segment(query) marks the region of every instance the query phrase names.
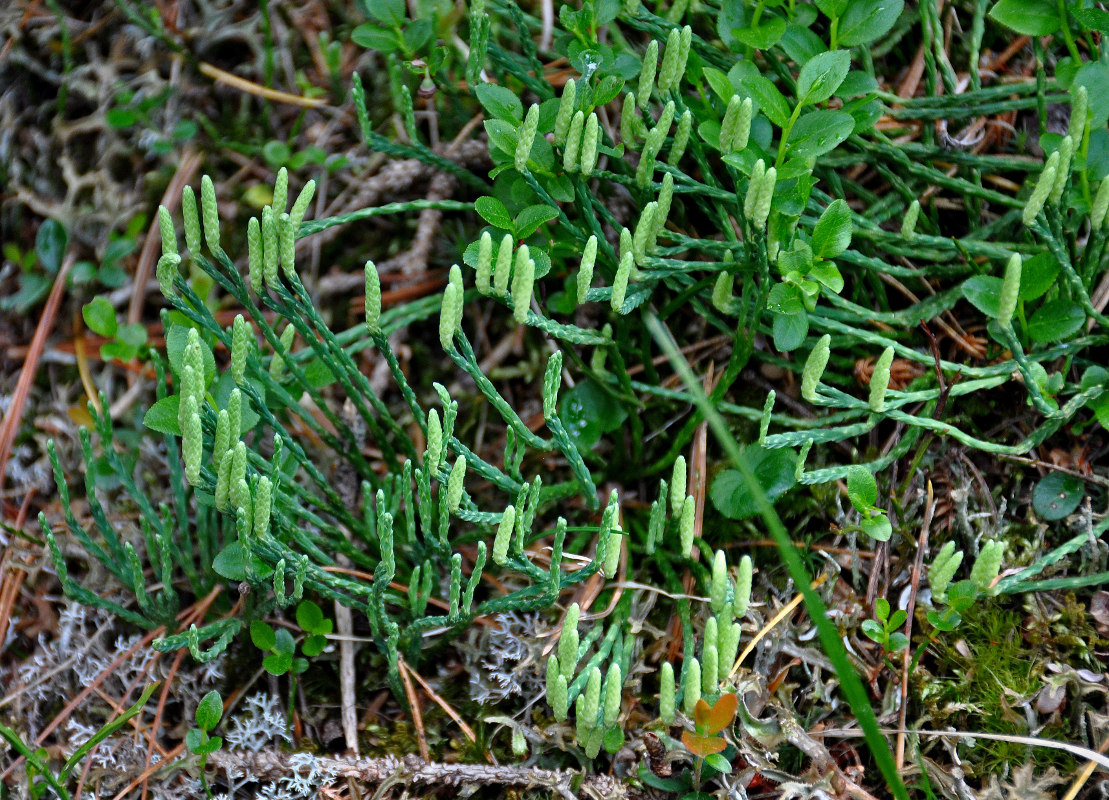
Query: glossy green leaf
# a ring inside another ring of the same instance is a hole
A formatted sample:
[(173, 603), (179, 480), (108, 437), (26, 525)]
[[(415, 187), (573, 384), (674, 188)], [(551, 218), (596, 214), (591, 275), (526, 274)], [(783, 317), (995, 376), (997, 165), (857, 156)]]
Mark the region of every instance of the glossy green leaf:
[(40, 226), (36, 235), (35, 250), (38, 261), (49, 273), (56, 274), (59, 270), (67, 247), (68, 237), (66, 230), (60, 223), (52, 219), (47, 219)]
[(889, 601), (884, 598), (877, 598), (875, 601), (875, 614), (878, 620), (886, 621), (889, 619), (890, 607)]
[(101, 346), (100, 351), (101, 360), (107, 362), (118, 361), (126, 363), (132, 360), (138, 355), (138, 348), (118, 341), (112, 341)]
[(221, 749), (223, 742), (222, 737), (216, 736), (210, 737), (192, 752), (202, 756), (211, 754)]
[(1090, 136), (1092, 145), (1095, 133), (1104, 133), (1104, 128), (1109, 120), (1109, 62), (1102, 60), (1097, 60), (1084, 64), (1075, 75), (1071, 86), (1072, 92), (1080, 86), (1086, 87), (1088, 95), (1088, 113), (1090, 117)]
[(861, 465), (850, 465), (847, 472), (847, 487), (849, 500), (858, 512), (865, 513), (876, 505), (878, 497), (878, 490), (876, 478), (869, 468)]
[(838, 295), (844, 287), (844, 283), (842, 275), (834, 262), (828, 261), (815, 263), (810, 269), (810, 277), (824, 286)]
[(401, 49), (402, 41), (399, 34), (394, 30), (381, 27), (372, 23), (365, 23), (356, 27), (351, 34), (351, 40), (359, 46), (369, 50), (375, 50), (387, 55)]
[(781, 352), (791, 352), (801, 346), (804, 342), (809, 330), (809, 320), (807, 311), (802, 307), (797, 311), (790, 313), (781, 312), (774, 314), (772, 324), (773, 339), (775, 348)]
[(1059, 5), (1052, 0), (1000, 0), (989, 10), (989, 15), (992, 19), (1018, 33), (1030, 36), (1046, 36), (1058, 30), (1061, 22), (1058, 11)]
[(406, 52), (413, 53), (420, 50), (428, 43), (434, 31), (433, 20), (426, 18), (415, 19), (404, 27), (402, 33), (402, 39)]
[(158, 432), (176, 436), (180, 436), (182, 432), (178, 421), (180, 397), (174, 393), (157, 401), (149, 408), (144, 416), (143, 423), (145, 427)]
[(264, 651), (272, 650), (276, 642), (276, 637), (274, 629), (268, 624), (260, 620), (253, 620), (250, 626), (250, 636), (253, 643), (260, 649)]
[(487, 119), (483, 123), (492, 145), (510, 157), (515, 151), (518, 139), (518, 127), (504, 120), (496, 119)]
[(781, 40), (780, 45), (790, 59), (803, 67), (812, 58), (827, 50), (826, 45), (822, 39), (807, 26), (791, 23), (786, 28)]
[(909, 645), (909, 638), (903, 633), (898, 631), (890, 634), (886, 647), (890, 653), (894, 653), (899, 652), (904, 649)]
[(1092, 30), (1096, 30), (1102, 33), (1109, 33), (1109, 11), (1094, 8), (1088, 9), (1077, 9), (1072, 7), (1068, 9), (1070, 14), (1083, 26)]
[[(795, 485), (795, 454), (786, 448), (770, 450), (757, 445), (750, 445), (744, 451), (742, 456), (755, 476), (764, 494), (772, 503)], [(730, 519), (745, 519), (760, 513), (755, 500), (739, 470), (725, 470), (716, 475), (710, 491), (710, 499), (717, 510)]]
[(730, 774), (732, 770), (730, 762), (721, 753), (713, 753), (705, 756), (705, 764), (722, 774)]
[(814, 158), (829, 152), (834, 149), (851, 135), (855, 125), (854, 117), (842, 111), (821, 109), (806, 114), (799, 118), (790, 132), (787, 149), (792, 158)]
[(860, 525), (865, 533), (871, 538), (877, 541), (888, 541), (892, 534), (892, 526), (888, 518), (883, 512), (874, 516), (866, 517), (861, 521)]
[(603, 735), (602, 745), (607, 753), (614, 754), (618, 752), (625, 744), (625, 736), (623, 731), (619, 726), (615, 726), (606, 729)]
[[(606, 105), (618, 96), (624, 87), (625, 79), (617, 75), (605, 75), (593, 90), (591, 100), (591, 104), (596, 107), (600, 107)], [(540, 131), (544, 130), (541, 122)]]
[(575, 444), (582, 449), (589, 449), (596, 445), (602, 435), (617, 429), (627, 417), (627, 413), (619, 402), (593, 381), (588, 379), (580, 382), (572, 389), (564, 394), (561, 399), (559, 416)]
[(476, 199), (474, 205), (475, 209), (480, 216), (492, 226), (508, 231), (512, 230), (512, 220), (503, 202), (496, 198), (489, 196), (483, 196)]
[(105, 115), (105, 120), (112, 129), (121, 130), (131, 127), (139, 121), (139, 115), (133, 110), (129, 108), (116, 107), (108, 110)]
[[(689, 771), (678, 772), (672, 777), (662, 777), (657, 775), (652, 771), (647, 763), (641, 763), (637, 771), (637, 775), (644, 785), (669, 793), (679, 794), (689, 789), (692, 785)], [(710, 796), (709, 800), (714, 800), (714, 796)], [(682, 800), (686, 797), (683, 793)]]
[[(813, 253), (817, 256), (825, 259), (834, 258), (846, 250), (850, 243), (853, 229), (850, 206), (842, 199), (836, 199), (825, 209), (813, 230), (811, 242)], [(833, 289), (838, 293), (838, 289)]]
[(391, 27), (398, 27), (406, 19), (406, 6), (404, 0), (365, 0), (365, 7), (370, 16), (382, 24)]
[(115, 337), (118, 327), (115, 309), (105, 297), (97, 296), (82, 308), (82, 316), (88, 328), (98, 335), (108, 338)]
[(786, 20), (781, 18), (775, 18), (753, 27), (734, 28), (731, 32), (734, 38), (743, 44), (756, 50), (763, 50), (771, 48), (781, 39), (786, 27)]
[[(769, 294), (767, 303), (768, 309), (776, 314), (794, 314), (805, 310), (802, 302), (800, 289), (792, 283), (779, 283), (774, 285)], [(789, 274), (791, 280), (795, 277)]]
[(840, 18), (847, 9), (848, 0), (815, 0), (816, 7), (826, 16), (832, 19)]
[(536, 232), (540, 226), (558, 216), (558, 210), (548, 205), (533, 205), (526, 208), (517, 215), (515, 222), (515, 235), (517, 239), (526, 239)]
[(741, 79), (743, 87), (770, 121), (781, 128), (787, 124), (791, 113), (789, 104), (778, 88), (769, 80), (757, 72), (745, 74)]
[(1047, 303), (1040, 307), (1028, 321), (1028, 335), (1037, 342), (1052, 342), (1066, 339), (1078, 331), (1083, 325), (1086, 319), (1085, 311), (1074, 300), (1058, 299)]
[(978, 587), (972, 580), (961, 580), (951, 585), (946, 592), (947, 600), (947, 604), (955, 610), (961, 612), (971, 607), (977, 599), (980, 592)]
[(147, 335), (145, 327), (140, 323), (123, 324), (118, 327), (115, 335), (118, 340), (124, 344), (137, 348), (145, 344), (147, 340)]
[(946, 613), (934, 610), (930, 610), (926, 612), (926, 619), (939, 631), (949, 632), (955, 629), (961, 622), (961, 616), (956, 612), (950, 612)]
[(1081, 480), (1076, 477), (1054, 470), (1040, 480), (1034, 489), (1032, 494), (1033, 508), (1040, 517), (1048, 521), (1054, 521), (1062, 519), (1074, 512), (1077, 508), (1085, 494), (1084, 486)]
[(716, 18), (717, 33), (724, 45), (733, 52), (740, 52), (743, 48), (742, 43), (733, 35), (732, 30), (745, 27), (746, 15), (743, 0), (723, 0)]
[(722, 104), (726, 104), (735, 93), (736, 95), (736, 90), (727, 74), (718, 69), (706, 66), (703, 70), (703, 76), (706, 82), (715, 94)]
[(292, 633), (287, 629), (283, 627), (275, 628), (275, 642), (272, 648), (273, 652), (278, 653), (291, 654), (295, 652), (296, 643)]
[(867, 619), (862, 622), (860, 627), (863, 633), (874, 642), (882, 644), (886, 639), (886, 633), (884, 628), (877, 620)]
[(834, 50), (821, 53), (813, 57), (802, 67), (798, 78), (796, 93), (800, 104), (817, 104), (833, 96), (849, 72), (851, 60), (847, 50)]
[[(212, 568), (216, 573), (230, 581), (242, 581), (246, 579), (246, 570), (241, 547), (238, 541), (234, 541), (224, 547), (213, 561)], [(255, 573), (258, 577), (265, 578), (272, 575), (273, 569), (255, 556), (253, 561)]]
[(962, 294), (972, 305), (984, 314), (992, 318), (996, 318), (999, 312), (999, 300), (1002, 282), (1002, 278), (995, 276), (978, 275), (967, 279), (962, 285)]
[(1059, 261), (1048, 252), (1044, 252), (1023, 261), (1019, 293), (1019, 297), (1023, 300), (1028, 301), (1034, 300), (1040, 297), (1055, 284), (1056, 278), (1061, 268)]
[(320, 654), (325, 648), (327, 644), (327, 640), (325, 636), (320, 634), (312, 634), (304, 639), (301, 646), (302, 653), (306, 656), (310, 657), (314, 657)]
[[(780, 251), (777, 264), (779, 271), (791, 280), (796, 281), (808, 274), (813, 265), (814, 256), (812, 247), (806, 242), (799, 240), (794, 243), (792, 248)], [(790, 274), (796, 272), (796, 276)]]
[(292, 666), (292, 655), (289, 653), (273, 653), (263, 658), (263, 668), (272, 675), (279, 676), (284, 674), (289, 671)]
[(866, 72), (859, 70), (849, 71), (835, 93), (838, 96), (845, 98), (857, 97), (875, 92), (879, 87), (875, 78)]
[(881, 117), (883, 112), (882, 103), (875, 99), (870, 99), (866, 97), (859, 97), (844, 104), (843, 111), (851, 116), (855, 123), (852, 133), (857, 134), (870, 130)]
[(474, 90), (478, 100), (489, 115), (494, 118), (517, 124), (523, 120), (523, 105), (519, 96), (504, 86), (491, 83), (482, 83)]
[(332, 629), (332, 620), (325, 618), (321, 609), (314, 601), (304, 600), (297, 606), (296, 617), (298, 624), (305, 632), (316, 634), (329, 634)]
[(212, 731), (219, 722), (223, 713), (223, 704), (219, 691), (211, 690), (203, 697), (197, 707), (195, 714), (195, 719), (198, 726), (205, 731)]
[(904, 0), (849, 0), (847, 7), (839, 21), (839, 44), (851, 47), (868, 44), (885, 35), (893, 26), (904, 10)]

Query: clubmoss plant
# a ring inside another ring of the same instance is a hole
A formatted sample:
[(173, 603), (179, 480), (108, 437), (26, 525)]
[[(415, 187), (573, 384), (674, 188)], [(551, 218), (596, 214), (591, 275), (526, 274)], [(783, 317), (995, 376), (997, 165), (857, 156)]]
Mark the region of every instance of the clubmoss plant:
[[(172, 588), (180, 568), (199, 596), (220, 579), (247, 580), (255, 589), (241, 616), (224, 618), (157, 641), (160, 649), (187, 647), (201, 660), (219, 655), (243, 623), (311, 595), (338, 600), (366, 614), (389, 665), (389, 682), (401, 698), (397, 659), (418, 663), (423, 631), (440, 625), (457, 634), (478, 614), (547, 607), (565, 588), (591, 576), (620, 549), (605, 527), (615, 525), (615, 494), (605, 516), (596, 560), (565, 574), (557, 557), (549, 567), (536, 566), (523, 548), (544, 498), (587, 490), (586, 505), (596, 504), (595, 491), (583, 464), (568, 483), (542, 487), (538, 477), (526, 483), (479, 457), (454, 436), (455, 404), (440, 386), (443, 415), (419, 406), (388, 344), (389, 323), (380, 313), (379, 284), (372, 263), (367, 264), (367, 321), (355, 331), (381, 349), (427, 436), (428, 450), (422, 463), (396, 417), (368, 385), (341, 339), (324, 325), (301, 284), (295, 268), (291, 218), (268, 206), (255, 230), (267, 231), (266, 219), (281, 219), (282, 235), (248, 241), (248, 260), (266, 264), (264, 291), (256, 295), (220, 245), (213, 186), (203, 180), (205, 238), (211, 257), (190, 251), (190, 260), (239, 302), (253, 322), (240, 315), (229, 330), (222, 329), (179, 273), (165, 295), (180, 315), (169, 329), (168, 360), (178, 391), (172, 394), (162, 360), (156, 358), (161, 396), (146, 416), (147, 427), (164, 436), (177, 502), (154, 507), (146, 491), (129, 478), (124, 486), (146, 514), (152, 559), (162, 594), (147, 594), (142, 564), (122, 543), (103, 514), (95, 514), (96, 532), (110, 547), (99, 546), (69, 509), (65, 481), (54, 461), (71, 532), (142, 598), (138, 615), (99, 598), (68, 577), (50, 526), (44, 526), (66, 591), (84, 602), (107, 606), (149, 629), (173, 619), (178, 607)], [(362, 509), (344, 502), (287, 426), (295, 418), (337, 453), (348, 453), (350, 470), (362, 480)], [(557, 382), (547, 381), (552, 439), (533, 434), (482, 375), (481, 386), (526, 447), (556, 449), (581, 464), (575, 446), (557, 419)], [(443, 297), (440, 341), (465, 369), (480, 376), (463, 328), (462, 276), (456, 267)], [(345, 392), (394, 471), (383, 479), (351, 444), (357, 440), (348, 422), (332, 412), (319, 390), (330, 383)], [(426, 588), (435, 564), (451, 577), (447, 615), (424, 615), (425, 602), (394, 604), (388, 584), (398, 578)], [(475, 598), (484, 560), (483, 534), (493, 537), (493, 562), (520, 574), (525, 585), (505, 597)], [(465, 490), (469, 472), (491, 482), (517, 504), (504, 511), (480, 511)], [(526, 245), (518, 253), (514, 294), (524, 315), (531, 293)], [(464, 589), (456, 543), (477, 538), (481, 554)], [(326, 570), (339, 552), (375, 576), (370, 583)], [(303, 391), (315, 398), (332, 428), (325, 429), (292, 399)], [(211, 349), (218, 343), (232, 351), (231, 368), (219, 377)], [(92, 409), (102, 441), (112, 441), (111, 421)], [(279, 335), (260, 310), (269, 307), (285, 324)], [(257, 348), (254, 330), (262, 334), (263, 348)], [(556, 378), (562, 360), (551, 361)]]
[[(245, 225), (245, 244), (222, 225), (212, 180), (182, 193), (186, 270), (170, 214), (159, 212), (166, 349), (152, 359), (158, 395), (145, 420), (165, 450), (170, 493), (154, 493), (113, 447), (113, 420), (98, 411), (81, 444), (87, 462), (101, 457), (139, 513), (144, 541), (126, 543), (111, 523), (88, 477), (89, 516), (78, 521), (58, 458), (51, 452), (68, 530), (135, 598), (125, 606), (100, 597), (69, 575), (55, 533), (42, 521), (64, 591), (148, 629), (174, 625), (183, 593), (204, 597), (217, 582), (246, 582), (251, 590), (233, 615), (224, 607), (190, 630), (166, 635), (157, 646), (211, 659), (260, 616), (310, 600), (337, 602), (365, 615), (394, 694), (403, 699), (399, 663), (417, 667), (432, 646), (466, 630), (480, 614), (555, 609), (574, 586), (636, 570), (649, 572), (682, 626), (681, 663), (660, 668), (660, 717), (668, 722), (685, 710), (702, 738), (723, 740), (717, 720), (697, 708), (728, 693), (752, 588), (753, 563), (715, 550), (742, 525), (800, 487), (844, 484), (853, 511), (841, 530), (898, 545), (908, 524), (887, 467), (903, 460), (911, 477), (936, 440), (991, 455), (1023, 455), (1057, 435), (1109, 422), (1109, 376), (1097, 357), (1106, 345), (1104, 295), (1109, 180), (1096, 159), (1105, 115), (1078, 80), (1068, 95), (1061, 76), (989, 87), (979, 64), (987, 16), (981, 3), (968, 42), (969, 89), (961, 93), (933, 5), (921, 4), (923, 89), (915, 98), (889, 93), (874, 66), (917, 22), (898, 0), (869, 15), (852, 3), (760, 4), (747, 28), (711, 24), (697, 7), (584, 2), (543, 20), (517, 4), (472, 2), (468, 37), (420, 51), (405, 12), (354, 37), (385, 48), (384, 104), (404, 128), (397, 142), (386, 137), (360, 77), (353, 77), (352, 108), (367, 147), (452, 177), (467, 199), (390, 203), (331, 218), (305, 220), (315, 187), (307, 183), (288, 212), (289, 175), (280, 170), (271, 203)], [(466, 214), (463, 242), (436, 267), (454, 263), (443, 291), (397, 307), (384, 307), (378, 268), (365, 257), (365, 319), (343, 331), (331, 330), (297, 271), (297, 244), (315, 234), (375, 217), (428, 210)], [(636, 608), (630, 582), (602, 618), (571, 604), (546, 672), (548, 701), (557, 721), (573, 715), (578, 744), (588, 757), (623, 746), (622, 701), (644, 647), (629, 630)], [(980, 154), (935, 141), (939, 125), (991, 113), (1036, 114), (1065, 101), (1073, 106), (1067, 136), (1041, 137), (1044, 161)], [(1001, 544), (990, 543), (960, 582), (961, 554), (945, 545), (931, 570), (933, 630), (950, 630), (969, 605), (1027, 584), (998, 577)], [(402, 63), (417, 64), (444, 89), (428, 100), (430, 120), (480, 119), (488, 163), (470, 170), (424, 137)], [(522, 404), (476, 352), (502, 323), (541, 358), (528, 377), (535, 405)], [(906, 796), (835, 631), (820, 631), (893, 796)], [(414, 385), (389, 340), (402, 327), (443, 355), (447, 373)], [(482, 447), (448, 387), (458, 376), (504, 437)], [(1026, 427), (998, 429), (979, 411), (999, 389), (1028, 404)], [(681, 454), (716, 452), (702, 437), (708, 422), (720, 445), (740, 437), (727, 470)], [(621, 509), (608, 484), (654, 485), (660, 489), (648, 505)], [(780, 551), (815, 618), (819, 603), (782, 528)], [(207, 283), (243, 313), (225, 330), (211, 311)], [(391, 378), (384, 392), (361, 371), (356, 356), (370, 349)], [(1069, 15), (1057, 25), (1079, 71)], [(982, 322), (973, 335), (947, 321), (957, 317)], [(889, 133), (896, 124), (921, 133), (912, 143)], [(881, 623), (884, 644), (896, 643), (889, 613)], [(493, 590), (481, 581), (486, 568), (500, 579)], [(662, 351), (683, 380), (670, 382)], [(544, 66), (562, 58), (558, 79)]]

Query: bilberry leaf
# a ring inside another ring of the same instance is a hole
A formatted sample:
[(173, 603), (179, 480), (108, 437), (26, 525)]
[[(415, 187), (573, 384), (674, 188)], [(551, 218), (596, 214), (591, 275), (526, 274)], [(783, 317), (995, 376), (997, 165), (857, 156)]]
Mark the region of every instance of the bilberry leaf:
[[(813, 229), (811, 245), (814, 254), (825, 259), (834, 258), (846, 250), (851, 241), (853, 227), (850, 208), (843, 199), (835, 199), (824, 211)], [(839, 288), (842, 289), (842, 277), (839, 281)], [(835, 291), (839, 291), (830, 286)]]
[(850, 54), (844, 50), (833, 50), (814, 56), (802, 67), (798, 79), (796, 93), (800, 104), (816, 104), (825, 101), (834, 94), (847, 75), (850, 68)]
[(199, 727), (205, 731), (212, 731), (219, 722), (223, 713), (223, 705), (221, 697), (218, 691), (212, 690), (205, 695), (198, 705), (195, 714), (195, 719)]

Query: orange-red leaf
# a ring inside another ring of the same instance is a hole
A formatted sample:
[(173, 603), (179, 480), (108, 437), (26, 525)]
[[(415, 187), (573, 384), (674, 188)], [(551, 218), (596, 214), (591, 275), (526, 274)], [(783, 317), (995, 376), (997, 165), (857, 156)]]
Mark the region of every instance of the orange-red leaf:
[(682, 732), (682, 741), (686, 748), (693, 754), (702, 758), (709, 755), (722, 752), (727, 747), (727, 743), (722, 737), (710, 736), (703, 736), (686, 731)]
[[(703, 719), (699, 715), (697, 721), (698, 725), (705, 725), (705, 733), (712, 734), (720, 732), (731, 724), (736, 714), (738, 707), (738, 697), (734, 694), (729, 693), (721, 696)], [(699, 705), (694, 714), (700, 710)]]

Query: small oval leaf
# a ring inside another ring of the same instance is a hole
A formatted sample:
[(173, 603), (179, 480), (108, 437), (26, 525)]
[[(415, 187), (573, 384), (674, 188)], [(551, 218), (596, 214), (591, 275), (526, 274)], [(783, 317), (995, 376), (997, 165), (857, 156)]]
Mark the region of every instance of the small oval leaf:
[(706, 722), (708, 734), (716, 734), (728, 727), (734, 719), (738, 708), (738, 698), (735, 694), (725, 693), (719, 698), (708, 713)]
[(727, 746), (726, 741), (721, 737), (716, 737), (702, 736), (685, 731), (682, 732), (682, 741), (686, 748), (693, 754), (702, 758), (709, 755), (722, 752)]

